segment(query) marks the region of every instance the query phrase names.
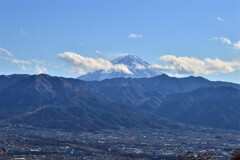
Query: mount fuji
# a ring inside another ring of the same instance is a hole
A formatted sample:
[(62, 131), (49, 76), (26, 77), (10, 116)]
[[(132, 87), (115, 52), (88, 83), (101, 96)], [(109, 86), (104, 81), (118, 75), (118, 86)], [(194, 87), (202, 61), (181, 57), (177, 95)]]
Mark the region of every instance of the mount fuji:
[(112, 64), (122, 64), (126, 66), (132, 74), (128, 74), (120, 70), (118, 71), (112, 70), (114, 71), (107, 72), (103, 70), (99, 70), (91, 73), (88, 73), (77, 78), (79, 79), (87, 81), (100, 81), (105, 79), (120, 78), (120, 77), (125, 78), (148, 78), (156, 76), (161, 74), (163, 73), (154, 69), (150, 68), (150, 64), (139, 57), (138, 56), (129, 54), (129, 55), (119, 57), (111, 61)]

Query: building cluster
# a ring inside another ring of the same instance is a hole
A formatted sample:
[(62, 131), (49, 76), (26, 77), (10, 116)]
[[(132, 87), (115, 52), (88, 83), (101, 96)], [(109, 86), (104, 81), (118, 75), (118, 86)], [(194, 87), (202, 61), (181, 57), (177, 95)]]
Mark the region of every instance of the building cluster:
[(239, 147), (240, 141), (240, 136), (239, 132), (227, 132), (220, 130), (214, 130), (201, 128), (189, 130), (175, 129), (131, 129), (109, 130), (104, 130), (92, 132), (67, 132), (51, 129), (32, 129), (8, 127), (2, 127), (0, 130), (0, 159), (17, 159), (21, 160), (34, 159), (107, 159), (163, 159), (178, 159), (185, 156), (191, 156), (204, 155), (211, 156), (212, 159), (226, 159), (230, 157), (234, 149)]

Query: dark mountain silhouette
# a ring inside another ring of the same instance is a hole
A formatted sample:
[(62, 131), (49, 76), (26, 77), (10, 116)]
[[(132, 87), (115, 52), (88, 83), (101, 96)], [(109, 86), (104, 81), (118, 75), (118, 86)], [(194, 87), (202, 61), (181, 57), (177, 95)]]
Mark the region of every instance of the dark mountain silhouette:
[(93, 81), (87, 83), (94, 87), (94, 90), (98, 90), (105, 98), (114, 103), (121, 104), (126, 104), (132, 107), (142, 109), (146, 111), (153, 111), (155, 108), (160, 107), (164, 99), (170, 95), (176, 93), (183, 93), (190, 92), (197, 89), (201, 88), (212, 87), (217, 87), (226, 86), (233, 87), (239, 89), (240, 85), (232, 83), (222, 82), (218, 82), (210, 81), (201, 77), (194, 77), (192, 76), (184, 78), (180, 78), (170, 77), (163, 73), (162, 75), (151, 78), (143, 78), (139, 79), (133, 78), (124, 78), (108, 79), (101, 81)]
[(194, 124), (214, 127), (221, 128), (236, 129), (240, 129), (240, 90), (232, 87), (227, 87), (219, 87), (215, 88), (211, 87), (207, 88), (201, 88), (187, 93), (183, 93), (173, 94), (167, 97), (162, 104), (157, 110), (157, 113), (162, 116), (177, 121)]
[(153, 128), (170, 127), (175, 124), (163, 119), (162, 117), (179, 122), (215, 127), (233, 129), (240, 129), (239, 121), (240, 111), (239, 107), (240, 97), (239, 91), (240, 85), (238, 84), (223, 82), (216, 82), (210, 81), (201, 77), (194, 77), (178, 78), (170, 77), (164, 74), (156, 77), (148, 78), (124, 78), (108, 79), (101, 81), (84, 81), (76, 79), (59, 77), (54, 77), (43, 74), (38, 75), (22, 75), (0, 76), (0, 82), (1, 86), (0, 91), (0, 122), (8, 124), (10, 123), (50, 128), (58, 128), (72, 130), (91, 130), (105, 128), (119, 128), (123, 127), (132, 128), (136, 127)]
[(106, 79), (102, 81), (91, 81), (87, 83), (94, 85), (97, 89), (100, 89), (104, 87), (114, 87), (112, 88), (119, 87), (130, 87), (136, 90), (144, 91), (145, 92), (149, 92), (156, 91), (160, 93), (167, 94), (186, 92), (187, 92), (203, 87), (210, 87), (231, 86), (240, 89), (240, 85), (232, 83), (227, 82), (215, 81), (210, 81), (204, 78), (200, 77), (193, 77), (193, 76), (182, 78), (169, 77), (168, 75), (164, 74), (158, 76), (150, 78), (124, 78)]
[(0, 85), (1, 83), (0, 87), (0, 91), (1, 90), (8, 87), (17, 82), (20, 80), (24, 79), (30, 76), (31, 75), (18, 74), (15, 74), (11, 75), (0, 75)]
[(0, 91), (0, 117), (3, 121), (31, 125), (40, 127), (68, 129), (75, 130), (90, 130), (104, 128), (135, 127), (161, 127), (168, 126), (168, 122), (156, 116), (135, 110), (126, 106), (119, 106), (103, 98), (86, 83), (86, 82), (75, 79), (70, 79), (59, 77), (52, 77), (48, 75), (40, 74), (42, 75), (33, 75), (20, 80), (6, 88)]

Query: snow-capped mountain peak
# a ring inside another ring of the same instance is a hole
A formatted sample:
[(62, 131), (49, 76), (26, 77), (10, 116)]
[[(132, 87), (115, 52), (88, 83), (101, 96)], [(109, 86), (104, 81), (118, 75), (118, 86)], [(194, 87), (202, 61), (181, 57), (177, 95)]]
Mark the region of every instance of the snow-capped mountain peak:
[(155, 76), (161, 74), (155, 70), (150, 68), (150, 64), (139, 57), (135, 55), (129, 54), (129, 55), (118, 57), (110, 62), (114, 65), (125, 65), (132, 74), (128, 74), (121, 71), (120, 70), (118, 71), (115, 70), (108, 72), (102, 70), (94, 71), (96, 72), (86, 74), (79, 77), (79, 79), (89, 81), (97, 80), (97, 81), (105, 79), (120, 78), (120, 77), (127, 78), (147, 78)]
[(148, 64), (147, 62), (143, 60), (139, 57), (135, 55), (129, 54), (130, 55), (122, 56), (117, 58), (112, 61), (113, 64), (124, 64), (128, 66), (131, 66), (137, 64), (142, 65), (146, 67), (147, 66), (149, 66), (149, 62)]

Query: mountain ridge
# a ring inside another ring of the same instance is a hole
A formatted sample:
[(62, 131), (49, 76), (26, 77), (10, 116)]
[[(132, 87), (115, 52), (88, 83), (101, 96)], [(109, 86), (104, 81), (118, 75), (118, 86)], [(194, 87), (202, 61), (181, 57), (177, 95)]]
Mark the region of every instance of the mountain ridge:
[(164, 127), (168, 127), (168, 122), (160, 118), (149, 113), (144, 113), (123, 105), (119, 106), (102, 97), (91, 88), (86, 82), (76, 79), (57, 77), (52, 77), (48, 75), (40, 74), (42, 75), (35, 75), (27, 77), (4, 89), (0, 90), (0, 96), (2, 97), (0, 100), (0, 121), (3, 122), (17, 124), (30, 125), (47, 128), (54, 128), (70, 130), (89, 130), (105, 128), (114, 129), (122, 127)]
[(168, 97), (156, 111), (158, 114), (166, 118), (174, 120), (179, 122), (195, 124), (209, 126), (213, 127), (218, 126), (219, 128), (236, 129), (240, 128), (239, 118), (240, 116), (240, 90), (230, 86), (219, 86), (221, 87), (216, 87), (200, 88), (196, 90), (190, 92), (173, 94)]
[[(115, 129), (123, 127), (152, 128), (170, 127), (180, 122), (183, 123), (208, 126), (219, 128), (235, 129), (240, 130), (240, 125), (237, 120), (240, 115), (240, 111), (238, 106), (240, 103), (240, 85), (233, 83), (214, 81), (210, 81), (201, 77), (191, 77), (179, 78), (171, 77), (165, 74), (150, 78), (122, 78), (108, 79), (101, 81), (84, 81), (77, 79), (52, 76), (44, 74), (38, 75), (0, 76), (0, 82), (2, 89), (0, 89), (0, 123), (13, 123), (36, 126), (46, 128), (57, 128), (71, 130), (90, 130), (108, 128)], [(214, 120), (224, 119), (223, 123), (213, 123)], [(205, 114), (211, 117), (208, 121), (203, 121), (209, 117), (204, 118)], [(216, 110), (216, 106), (220, 106), (220, 108)], [(195, 117), (201, 117), (204, 119), (198, 118)], [(171, 115), (173, 113), (177, 114)]]

